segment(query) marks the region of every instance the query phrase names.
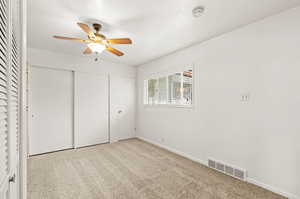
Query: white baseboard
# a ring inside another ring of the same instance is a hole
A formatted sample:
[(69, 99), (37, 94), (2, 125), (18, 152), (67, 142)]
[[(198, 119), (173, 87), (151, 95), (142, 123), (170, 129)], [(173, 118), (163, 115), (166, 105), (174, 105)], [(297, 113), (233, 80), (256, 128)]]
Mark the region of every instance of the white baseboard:
[(203, 165), (207, 166), (207, 161), (204, 161), (200, 159), (198, 159), (190, 155), (179, 151), (174, 149), (153, 141), (142, 137), (137, 137), (137, 138), (149, 143), (150, 143), (157, 146), (179, 155), (189, 159), (193, 161), (197, 162)]
[[(202, 160), (194, 157), (188, 154), (169, 147), (157, 142), (138, 136), (137, 137), (137, 138), (157, 146), (165, 149), (169, 151), (182, 156), (191, 160), (199, 163), (205, 166), (208, 166), (207, 161)], [(270, 191), (288, 198), (289, 199), (300, 199), (300, 197), (293, 194), (288, 193), (277, 188), (275, 188), (271, 186), (264, 183), (262, 183), (252, 178), (247, 177), (247, 182), (263, 188)]]
[(300, 197), (290, 193), (288, 193), (279, 189), (258, 181), (252, 178), (248, 178), (247, 182), (248, 181), (250, 183), (263, 188), (267, 190), (271, 191), (275, 193), (283, 196), (288, 198), (289, 199), (300, 199)]

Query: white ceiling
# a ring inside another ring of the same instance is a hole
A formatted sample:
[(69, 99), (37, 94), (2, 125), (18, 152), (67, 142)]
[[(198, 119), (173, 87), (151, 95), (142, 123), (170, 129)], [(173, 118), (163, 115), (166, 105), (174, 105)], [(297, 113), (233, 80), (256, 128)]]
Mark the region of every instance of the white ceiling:
[[(30, 47), (83, 56), (84, 44), (68, 41), (57, 40), (52, 38), (53, 35), (71, 36), (76, 37), (85, 38), (85, 33), (82, 32), (76, 24), (78, 22), (91, 22), (95, 20), (100, 21), (104, 24), (104, 28), (103, 33), (109, 38), (130, 37), (133, 41), (133, 45), (115, 45), (114, 47), (121, 50), (126, 54), (121, 58), (107, 52), (100, 55), (103, 59), (135, 66), (141, 64), (183, 48), (210, 38), (238, 27), (277, 13), (286, 9), (300, 5), (300, 0), (80, 0), (28, 0), (28, 41)], [(199, 4), (206, 7), (205, 13), (199, 18), (192, 17), (192, 9)]]

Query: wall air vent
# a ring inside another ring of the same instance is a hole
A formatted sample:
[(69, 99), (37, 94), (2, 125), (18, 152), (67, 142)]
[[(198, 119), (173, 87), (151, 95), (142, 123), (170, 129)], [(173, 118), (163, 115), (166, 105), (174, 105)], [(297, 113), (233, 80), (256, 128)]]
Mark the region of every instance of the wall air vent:
[(208, 162), (208, 166), (211, 168), (214, 168), (215, 170), (216, 166), (216, 162), (214, 160), (210, 160), (209, 158)]
[(225, 173), (232, 176), (234, 175), (234, 168), (230, 166), (225, 166)]
[(216, 169), (223, 172), (225, 171), (225, 165), (223, 163), (217, 162), (216, 165)]
[(234, 176), (240, 179), (244, 179), (245, 177), (245, 172), (242, 170), (238, 169), (234, 169)]
[(241, 180), (246, 181), (246, 170), (238, 168), (228, 164), (222, 163), (224, 162), (213, 160), (215, 159), (208, 159), (208, 167), (223, 173)]

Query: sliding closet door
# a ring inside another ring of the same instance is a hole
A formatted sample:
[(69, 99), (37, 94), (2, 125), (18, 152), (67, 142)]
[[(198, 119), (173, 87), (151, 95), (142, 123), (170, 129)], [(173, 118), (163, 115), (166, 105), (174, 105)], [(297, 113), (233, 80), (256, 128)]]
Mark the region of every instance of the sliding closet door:
[(108, 119), (109, 118), (108, 111), (109, 104), (108, 99), (108, 77), (98, 75), (83, 73), (76, 72), (75, 75), (75, 116), (75, 146), (80, 147), (98, 144), (105, 143), (109, 142)]
[(110, 129), (111, 133), (111, 141), (116, 141), (130, 138), (134, 137), (135, 133), (135, 96), (136, 98), (135, 91), (135, 78), (110, 77), (110, 87), (111, 109), (110, 108), (111, 123), (110, 121), (111, 127)]
[(29, 94), (30, 117), (29, 120), (29, 151), (30, 155), (38, 154), (60, 150), (73, 148), (73, 75), (71, 71), (56, 70), (38, 67), (31, 67), (30, 71)]

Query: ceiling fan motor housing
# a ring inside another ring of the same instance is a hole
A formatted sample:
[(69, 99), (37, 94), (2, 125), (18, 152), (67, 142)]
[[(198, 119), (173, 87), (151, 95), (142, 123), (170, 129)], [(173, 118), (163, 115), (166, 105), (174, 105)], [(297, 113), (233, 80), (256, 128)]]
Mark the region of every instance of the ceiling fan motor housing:
[(97, 32), (99, 32), (101, 30), (102, 26), (103, 25), (95, 23), (94, 22), (93, 27), (96, 31)]
[(96, 33), (95, 34), (96, 38), (93, 39), (100, 40), (105, 40), (106, 38), (104, 35), (99, 33), (102, 27), (102, 25), (97, 23), (94, 23), (93, 26), (94, 30), (95, 28)]

